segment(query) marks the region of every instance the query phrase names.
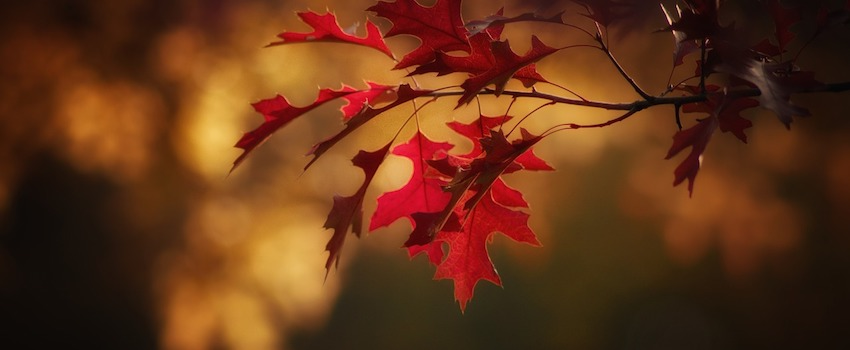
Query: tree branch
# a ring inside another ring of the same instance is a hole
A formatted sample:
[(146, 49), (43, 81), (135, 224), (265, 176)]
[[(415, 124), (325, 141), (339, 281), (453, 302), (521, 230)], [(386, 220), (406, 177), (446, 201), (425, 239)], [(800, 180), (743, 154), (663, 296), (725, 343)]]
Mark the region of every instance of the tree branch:
[[(535, 90), (531, 91), (517, 91), (507, 90), (500, 93), (491, 89), (486, 89), (479, 92), (480, 95), (505, 95), (517, 98), (532, 98), (548, 100), (555, 103), (611, 110), (633, 111), (637, 112), (657, 105), (671, 105), (678, 106), (706, 101), (709, 93), (704, 93), (695, 95), (671, 97), (667, 96), (649, 96), (645, 99), (631, 102), (610, 102), (574, 99), (540, 92)], [(850, 91), (850, 81), (846, 82), (832, 83), (796, 90), (794, 94), (829, 92), (841, 92)], [(727, 96), (732, 98), (753, 97), (761, 95), (760, 90), (755, 88), (745, 88), (728, 91)], [(423, 96), (442, 97), (463, 95), (466, 91), (441, 91)]]

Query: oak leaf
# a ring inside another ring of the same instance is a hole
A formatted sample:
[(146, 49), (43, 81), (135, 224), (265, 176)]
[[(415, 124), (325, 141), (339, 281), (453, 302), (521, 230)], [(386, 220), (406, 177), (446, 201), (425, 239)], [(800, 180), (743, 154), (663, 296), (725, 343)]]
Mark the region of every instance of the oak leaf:
[(383, 36), (375, 25), (369, 21), (366, 22), (367, 36), (362, 38), (342, 29), (333, 13), (328, 13), (321, 15), (314, 12), (298, 12), (297, 14), (301, 20), (313, 28), (313, 32), (305, 33), (298, 33), (285, 31), (277, 35), (281, 40), (268, 44), (268, 46), (274, 46), (286, 44), (308, 42), (332, 42), (349, 43), (368, 47), (379, 51), (391, 58), (395, 57), (383, 40)]
[(362, 231), (362, 204), (368, 187), (389, 150), (391, 142), (380, 149), (372, 152), (361, 151), (352, 159), (352, 163), (363, 170), (365, 174), (365, 178), (362, 184), (353, 195), (345, 197), (337, 195), (333, 198), (334, 203), (323, 227), (333, 230), (333, 234), (326, 246), (329, 255), (325, 266), (328, 273), (332, 265), (338, 264), (341, 251), (349, 226), (353, 234), (359, 237)]
[(370, 221), (370, 231), (388, 225), (401, 218), (407, 218), (415, 229), (416, 225), (415, 219), (411, 216), (415, 213), (422, 213), (437, 212), (443, 209), (449, 200), (449, 194), (443, 191), (441, 187), (443, 180), (425, 174), (428, 167), (427, 161), (446, 154), (453, 146), (449, 143), (433, 141), (420, 132), (416, 132), (410, 140), (393, 148), (391, 153), (411, 160), (413, 167), (411, 177), (403, 187), (397, 190), (387, 192), (378, 197), (375, 211)]
[[(739, 114), (743, 111), (758, 106), (759, 102), (754, 99), (746, 97), (732, 98), (725, 91), (714, 85), (706, 86), (707, 101), (686, 105), (681, 109), (687, 113), (697, 112), (709, 114), (706, 118), (698, 120), (697, 124), (687, 129), (678, 131), (673, 137), (674, 141), (669, 150), (666, 159), (672, 158), (686, 148), (691, 147), (691, 151), (674, 171), (674, 187), (687, 179), (689, 195), (693, 194), (694, 182), (702, 164), (703, 154), (712, 135), (717, 128), (724, 132), (730, 132), (743, 142), (747, 143), (747, 137), (744, 130), (752, 126), (752, 122)], [(690, 86), (682, 89), (695, 94), (699, 92), (698, 87)]]
[(367, 9), (392, 22), (392, 26), (385, 36), (390, 37), (403, 34), (415, 36), (421, 41), (421, 45), (403, 57), (394, 69), (401, 69), (416, 65), (424, 64), (433, 60), (436, 52), (464, 51), (469, 53), (469, 45), (467, 39), (468, 33), (464, 26), (461, 14), (461, 0), (439, 0), (431, 7), (424, 7), (414, 0), (397, 0), (393, 2), (380, 1), (375, 5)]
[[(434, 279), (451, 279), (454, 283), (454, 292), (455, 298), (459, 303), (461, 310), (464, 311), (468, 302), (472, 297), (474, 288), (478, 281), (485, 280), (501, 287), (501, 281), (492, 263), (487, 250), (487, 243), (492, 242), (495, 233), (501, 233), (515, 241), (535, 246), (541, 245), (528, 225), (528, 214), (520, 210), (511, 209), (496, 201), (491, 191), (487, 191), (476, 206), (468, 213), (460, 214), (468, 218), (460, 231), (441, 231), (436, 238), (435, 242), (445, 242), (448, 246), (448, 253), (444, 261), (438, 265)], [(501, 192), (507, 192), (510, 199), (510, 204), (525, 204), (518, 191), (502, 189)], [(494, 187), (503, 185), (500, 181)]]
[(357, 114), (349, 118), (345, 123), (344, 129), (333, 136), (318, 143), (311, 148), (307, 155), (311, 155), (314, 157), (304, 166), (305, 171), (328, 150), (341, 140), (360, 127), (375, 117), (397, 106), (408, 102), (416, 98), (430, 94), (432, 90), (415, 90), (406, 84), (398, 87), (395, 101), (379, 108), (375, 108), (367, 106)]
[(292, 106), (288, 100), (282, 95), (278, 95), (273, 98), (267, 99), (252, 104), (253, 108), (264, 116), (264, 122), (254, 130), (245, 133), (237, 142), (235, 146), (244, 150), (242, 154), (234, 161), (231, 172), (245, 159), (252, 150), (262, 143), (276, 131), (302, 115), (332, 100), (357, 92), (357, 90), (344, 85), (341, 89), (337, 90), (327, 89), (321, 89), (315, 101), (309, 105), (304, 107), (300, 107)]
[(483, 89), (488, 85), (495, 84), (495, 91), (497, 96), (503, 91), (508, 80), (516, 73), (522, 69), (527, 67), (539, 60), (558, 51), (558, 49), (550, 47), (543, 43), (537, 36), (533, 35), (531, 47), (525, 55), (521, 56), (514, 53), (511, 49), (508, 41), (494, 41), (490, 42), (490, 51), (493, 57), (493, 62), (484, 71), (469, 78), (461, 84), (465, 94), (458, 100), (457, 108), (468, 103)]

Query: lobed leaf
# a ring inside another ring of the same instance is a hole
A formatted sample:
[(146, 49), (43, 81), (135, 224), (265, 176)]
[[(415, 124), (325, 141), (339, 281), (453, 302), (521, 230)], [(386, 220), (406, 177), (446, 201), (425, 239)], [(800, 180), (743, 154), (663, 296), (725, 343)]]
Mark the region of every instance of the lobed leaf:
[(686, 148), (690, 147), (691, 151), (687, 156), (674, 171), (674, 180), (673, 185), (675, 186), (681, 183), (687, 178), (688, 184), (689, 196), (693, 194), (694, 181), (701, 166), (702, 160), (702, 155), (714, 131), (717, 127), (717, 118), (706, 118), (701, 120), (695, 125), (690, 128), (678, 131), (673, 137), (673, 143), (667, 154), (666, 159), (672, 158)]
[[(454, 283), (454, 294), (463, 312), (473, 294), (474, 288), (478, 281), (485, 280), (497, 285), (501, 286), (501, 281), (490, 259), (486, 245), (491, 242), (494, 234), (499, 232), (515, 241), (524, 243), (534, 246), (541, 246), (528, 224), (529, 215), (519, 210), (510, 209), (496, 201), (492, 191), (488, 190), (475, 207), (465, 214), (459, 213), (469, 218), (460, 231), (441, 231), (434, 241), (445, 242), (448, 246), (448, 253), (444, 261), (438, 265), (434, 279), (451, 279)], [(509, 203), (517, 205), (516, 196), (522, 201), (520, 193), (508, 188), (500, 181), (493, 185), (494, 190), (498, 188), (508, 193), (504, 197), (515, 198)], [(464, 200), (472, 200), (470, 192)]]
[(316, 100), (310, 105), (303, 107), (292, 106), (288, 100), (282, 95), (278, 95), (274, 98), (262, 100), (252, 105), (255, 110), (264, 116), (264, 122), (260, 126), (253, 130), (245, 133), (237, 142), (235, 146), (244, 150), (242, 154), (234, 161), (231, 172), (236, 169), (248, 155), (255, 148), (262, 143), (276, 131), (288, 124), (292, 121), (317, 107), (337, 98), (345, 96), (357, 92), (357, 90), (344, 85), (340, 90), (325, 89), (321, 89)]
[(333, 234), (326, 246), (329, 255), (325, 266), (328, 273), (332, 265), (338, 265), (341, 250), (345, 240), (345, 236), (350, 226), (353, 234), (359, 237), (362, 231), (362, 204), (368, 187), (389, 150), (391, 142), (380, 149), (372, 152), (361, 151), (352, 159), (352, 163), (363, 170), (365, 174), (364, 182), (352, 196), (344, 197), (338, 195), (334, 196), (333, 206), (323, 227), (333, 230)]
[(413, 169), (411, 176), (407, 183), (400, 189), (383, 193), (377, 200), (377, 206), (370, 222), (370, 231), (389, 225), (400, 218), (407, 218), (415, 229), (416, 223), (412, 215), (416, 213), (438, 212), (445, 207), (449, 199), (449, 195), (441, 189), (443, 182), (436, 178), (425, 175), (428, 167), (427, 161), (434, 159), (440, 156), (444, 157), (453, 146), (449, 143), (433, 141), (419, 131), (406, 143), (395, 146), (392, 151), (393, 154), (409, 159), (412, 163)]
[(716, 42), (715, 47), (720, 54), (722, 62), (716, 67), (720, 71), (725, 72), (750, 83), (761, 92), (756, 98), (762, 106), (773, 111), (779, 119), (789, 129), (794, 117), (809, 116), (808, 110), (792, 103), (789, 99), (793, 93), (807, 89), (813, 89), (823, 85), (814, 79), (814, 73), (800, 71), (790, 62), (771, 62), (760, 59), (750, 50), (743, 49), (727, 42)]
[(313, 32), (305, 33), (291, 32), (285, 31), (277, 35), (281, 40), (269, 44), (266, 46), (274, 46), (286, 44), (308, 42), (332, 42), (349, 43), (367, 47), (378, 50), (394, 60), (394, 55), (384, 42), (383, 36), (375, 25), (369, 21), (366, 22), (366, 27), (367, 33), (366, 37), (358, 37), (351, 33), (345, 31), (340, 27), (334, 14), (328, 13), (321, 15), (314, 12), (298, 12), (297, 14), (301, 20), (313, 28)]
[(559, 50), (546, 45), (536, 36), (532, 36), (532, 45), (528, 52), (522, 56), (516, 55), (511, 49), (507, 40), (503, 41), (494, 41), (490, 43), (490, 52), (492, 53), (493, 61), (487, 68), (480, 73), (469, 78), (461, 84), (465, 94), (459, 100), (456, 108), (468, 103), (483, 89), (488, 85), (494, 84), (497, 96), (503, 91), (508, 80), (517, 72), (541, 59), (558, 51)]
[(308, 154), (314, 157), (306, 164), (304, 169), (306, 170), (328, 150), (351, 133), (375, 117), (393, 108), (417, 98), (430, 94), (432, 90), (415, 90), (406, 84), (398, 87), (395, 101), (381, 108), (366, 107), (359, 113), (348, 119), (343, 130), (331, 137), (314, 145)]
[(375, 12), (379, 16), (388, 19), (392, 24), (392, 28), (387, 32), (386, 37), (390, 37), (403, 34), (411, 35), (420, 39), (421, 45), (403, 57), (401, 61), (394, 68), (401, 69), (416, 65), (424, 64), (433, 60), (436, 52), (464, 51), (469, 53), (469, 45), (467, 39), (468, 34), (461, 17), (461, 0), (439, 0), (431, 7), (424, 7), (414, 0), (397, 0), (393, 2), (381, 1), (366, 10)]

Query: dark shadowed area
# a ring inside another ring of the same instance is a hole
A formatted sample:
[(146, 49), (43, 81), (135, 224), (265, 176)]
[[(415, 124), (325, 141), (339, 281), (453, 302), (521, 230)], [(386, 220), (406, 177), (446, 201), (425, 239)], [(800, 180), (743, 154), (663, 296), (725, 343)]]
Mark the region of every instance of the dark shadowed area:
[[(263, 120), (249, 104), (281, 92), (297, 105), (309, 104), (319, 87), (364, 86), (363, 79), (393, 84), (406, 79), (385, 56), (355, 47), (325, 43), (264, 48), (281, 30), (307, 30), (294, 11), (333, 9), (343, 26), (371, 18), (386, 32), (389, 24), (362, 12), (372, 1), (179, 0), (29, 0), (0, 4), (0, 300), (0, 348), (11, 349), (554, 349), (850, 349), (850, 117), (850, 92), (797, 95), (792, 101), (811, 110), (812, 117), (795, 119), (790, 131), (769, 111), (759, 108), (744, 113), (753, 123), (746, 145), (728, 133), (716, 133), (706, 150), (692, 198), (684, 185), (670, 186), (680, 158), (664, 159), (677, 128), (671, 107), (656, 107), (608, 128), (564, 132), (546, 139), (535, 149), (557, 172), (508, 175), (505, 182), (523, 191), (532, 209), (531, 226), (544, 246), (538, 249), (499, 238), (488, 248), (505, 287), (480, 282), (464, 314), (453, 300), (451, 281), (432, 281), (434, 270), (422, 257), (410, 261), (401, 246), (410, 230), (402, 221), (345, 243), (339, 269), (325, 277), (325, 245), (331, 233), (322, 228), (334, 195), (355, 192), (361, 174), (348, 160), (361, 148), (373, 150), (394, 134), (399, 125), (384, 121), (358, 131), (302, 174), (307, 149), (340, 129), (336, 105), (319, 109), (275, 134), (234, 172), (227, 174), (240, 151), (232, 144)], [(665, 90), (674, 45), (670, 33), (655, 33), (667, 23), (656, 1), (635, 1), (636, 6), (614, 11), (624, 19), (612, 31), (611, 48), (628, 72), (652, 94)], [(541, 61), (537, 66), (542, 75), (593, 99), (632, 102), (637, 96), (598, 51), (567, 50)], [(850, 25), (820, 34), (799, 56), (798, 65), (825, 82), (850, 82)], [(464, 18), (483, 18), (504, 5), (508, 15), (537, 10), (553, 15), (566, 6), (565, 20), (591, 29), (591, 23), (566, 1), (543, 0), (516, 2), (466, 1)], [(504, 32), (517, 52), (528, 50), (530, 32), (553, 45), (566, 45), (576, 37), (543, 24), (516, 24)], [(364, 208), (369, 216), (379, 193), (403, 186), (411, 166), (402, 159), (392, 158), (379, 171)], [(755, 36), (771, 33), (757, 1), (741, 1), (724, 6), (723, 17), (740, 25), (756, 24)], [(544, 130), (554, 120), (597, 121), (600, 112), (557, 106), (530, 117), (522, 126)], [(448, 113), (455, 102), (436, 106), (422, 127), (436, 138), (449, 138), (442, 123), (478, 113), (471, 107)], [(795, 55), (814, 28), (804, 23), (792, 28), (799, 37), (788, 50)], [(416, 46), (413, 38), (390, 38), (387, 42), (399, 56)], [(800, 2), (803, 19), (813, 19), (821, 3), (838, 6), (843, 2)], [(490, 97), (482, 98), (483, 110), (498, 114), (507, 102)], [(675, 74), (680, 79), (694, 70), (692, 58)], [(538, 105), (519, 102), (512, 108), (529, 111)], [(682, 114), (682, 121), (693, 124), (694, 115)]]

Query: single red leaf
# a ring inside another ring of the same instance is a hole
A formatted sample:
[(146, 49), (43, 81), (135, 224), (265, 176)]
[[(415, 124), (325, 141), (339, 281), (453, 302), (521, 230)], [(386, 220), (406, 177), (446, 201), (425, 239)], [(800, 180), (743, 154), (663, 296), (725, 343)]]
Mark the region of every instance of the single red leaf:
[(549, 81), (542, 76), (536, 69), (536, 64), (533, 63), (519, 69), (513, 76), (513, 78), (518, 80), (522, 83), (524, 87), (529, 88), (533, 86), (537, 83), (548, 83)]
[(438, 265), (434, 279), (451, 279), (454, 283), (454, 295), (459, 304), (462, 312), (473, 295), (474, 288), (478, 281), (485, 280), (495, 284), (501, 286), (501, 281), (491, 261), (486, 247), (487, 243), (492, 241), (493, 235), (497, 232), (501, 233), (515, 241), (524, 243), (534, 246), (541, 246), (528, 224), (529, 215), (521, 211), (510, 209), (496, 202), (489, 191), (467, 215), (468, 219), (460, 231), (441, 231), (434, 242), (445, 242), (448, 246), (448, 253), (444, 261)]
[[(737, 98), (731, 98), (725, 92), (721, 90), (719, 86), (710, 84), (706, 86), (708, 100), (702, 102), (683, 105), (681, 110), (686, 113), (698, 112), (716, 116), (719, 128), (722, 132), (730, 132), (743, 142), (747, 144), (747, 137), (743, 130), (752, 127), (752, 122), (740, 115), (741, 111), (759, 106), (759, 102), (752, 98), (747, 97)], [(680, 90), (685, 90), (695, 94), (699, 94), (699, 88), (695, 86), (686, 86)]]
[[(699, 46), (696, 41), (687, 39), (687, 33), (677, 30), (671, 30), (674, 37), (674, 44), (673, 61), (674, 67), (678, 66), (684, 63), (684, 57), (691, 53), (695, 52), (699, 50)], [(678, 21), (681, 18), (682, 10), (680, 6), (676, 5), (676, 11), (675, 13), (665, 7), (664, 4), (661, 4), (662, 9), (666, 17), (669, 26), (672, 26), (674, 22)]]
[(485, 87), (491, 84), (495, 84), (496, 95), (499, 95), (503, 90), (508, 80), (521, 69), (532, 64), (541, 59), (558, 51), (559, 50), (548, 46), (541, 42), (537, 36), (532, 36), (532, 44), (530, 49), (525, 55), (521, 56), (516, 55), (511, 49), (508, 41), (494, 41), (490, 43), (492, 55), (494, 60), (491, 66), (481, 73), (473, 76), (466, 80), (461, 86), (465, 92), (458, 102), (456, 108), (468, 103)]
[(507, 208), (521, 208), (528, 209), (530, 204), (523, 198), (522, 193), (506, 184), (500, 177), (493, 184), (490, 189), (493, 201)]
[(391, 142), (380, 149), (372, 152), (361, 151), (352, 159), (352, 163), (363, 170), (365, 174), (364, 182), (352, 196), (344, 197), (338, 195), (334, 196), (334, 204), (323, 227), (334, 230), (332, 236), (326, 246), (329, 255), (326, 264), (326, 269), (329, 273), (331, 265), (338, 264), (341, 249), (344, 243), (346, 234), (350, 226), (353, 234), (359, 237), (362, 231), (362, 204), (368, 187), (389, 150)]
[(710, 117), (701, 120), (695, 125), (690, 128), (678, 131), (673, 138), (673, 143), (667, 154), (666, 159), (670, 159), (686, 148), (691, 147), (691, 151), (687, 156), (674, 171), (674, 180), (673, 185), (675, 186), (681, 183), (687, 178), (688, 184), (689, 195), (692, 195), (694, 182), (702, 162), (702, 155), (712, 135), (718, 124), (717, 118)]
[(386, 38), (402, 34), (412, 35), (420, 39), (421, 45), (403, 57), (401, 61), (394, 68), (401, 69), (412, 66), (425, 64), (433, 60), (436, 52), (443, 52), (460, 51), (469, 52), (468, 35), (461, 16), (461, 0), (439, 0), (431, 7), (424, 7), (414, 0), (399, 0), (392, 2), (380, 1), (375, 5), (367, 9), (391, 21), (393, 26), (387, 33)]
[(431, 264), (435, 266), (439, 265), (442, 261), (445, 253), (443, 247), (445, 243), (438, 241), (433, 241), (420, 245), (411, 245), (407, 247), (408, 255), (410, 259), (412, 259), (420, 254), (425, 254)]
[(302, 115), (329, 101), (357, 92), (357, 90), (344, 85), (340, 90), (325, 89), (321, 89), (316, 100), (311, 104), (305, 107), (298, 107), (292, 106), (284, 96), (278, 95), (274, 98), (262, 100), (252, 105), (256, 111), (263, 115), (265, 121), (260, 126), (253, 130), (245, 133), (236, 144), (235, 147), (242, 148), (244, 151), (234, 162), (231, 172), (246, 158), (251, 151), (266, 140), (270, 135), (276, 131)]
[(433, 141), (420, 132), (416, 132), (408, 142), (394, 146), (392, 153), (411, 160), (413, 165), (413, 170), (410, 178), (404, 186), (398, 190), (387, 192), (378, 197), (377, 206), (370, 222), (370, 231), (388, 225), (401, 218), (407, 218), (415, 229), (416, 224), (411, 214), (418, 213), (438, 212), (444, 208), (448, 202), (450, 195), (442, 190), (441, 186), (444, 182), (437, 178), (426, 176), (426, 171), (428, 167), (427, 161), (434, 159), (438, 156), (444, 156), (453, 146), (449, 143)]
[(768, 62), (755, 57), (752, 51), (740, 48), (725, 42), (716, 42), (715, 47), (720, 54), (722, 63), (716, 67), (720, 71), (725, 72), (750, 83), (760, 91), (760, 95), (755, 98), (764, 107), (773, 111), (779, 119), (789, 129), (794, 117), (809, 116), (809, 111), (805, 108), (793, 104), (790, 100), (792, 93), (821, 86), (822, 84), (814, 79), (814, 73), (800, 71), (790, 62)]
[(340, 108), (343, 114), (343, 120), (347, 121), (360, 112), (367, 106), (371, 106), (377, 103), (386, 102), (390, 99), (395, 91), (395, 86), (391, 86), (383, 85), (371, 82), (367, 82), (369, 88), (362, 90), (343, 96), (343, 98), (346, 102), (346, 104)]
[(482, 115), (470, 123), (462, 123), (457, 121), (453, 121), (446, 123), (448, 127), (470, 141), (473, 144), (471, 150), (465, 154), (458, 156), (465, 158), (474, 158), (483, 153), (483, 149), (480, 143), (480, 139), (489, 135), (493, 129), (511, 120), (513, 116), (499, 116), (493, 117)]
[[(408, 248), (408, 253), (411, 258), (423, 252), (427, 254), (430, 262), (434, 265), (439, 265), (443, 258), (442, 243), (434, 240), (431, 232), (432, 230), (431, 226), (436, 224), (441, 217), (443, 211), (435, 212), (419, 212), (411, 214), (411, 218), (414, 222), (412, 231), (408, 238), (404, 243), (403, 246)], [(460, 227), (457, 225), (446, 225), (453, 227)]]
[(434, 91), (428, 90), (414, 90), (407, 83), (398, 87), (395, 101), (387, 105), (377, 109), (368, 106), (346, 121), (344, 129), (338, 133), (331, 137), (314, 145), (307, 155), (312, 155), (313, 157), (307, 164), (304, 169), (306, 170), (328, 150), (341, 140), (367, 122), (386, 111), (417, 98), (429, 94)]
[(268, 44), (268, 46), (274, 46), (293, 43), (310, 42), (332, 42), (349, 43), (368, 47), (379, 51), (391, 58), (395, 57), (385, 43), (382, 35), (377, 27), (369, 21), (366, 22), (366, 27), (367, 33), (366, 37), (358, 37), (351, 33), (345, 31), (340, 27), (334, 14), (328, 13), (322, 15), (312, 12), (300, 12), (297, 13), (301, 20), (313, 28), (313, 32), (303, 33), (289, 32), (285, 31), (277, 35), (281, 40)]

